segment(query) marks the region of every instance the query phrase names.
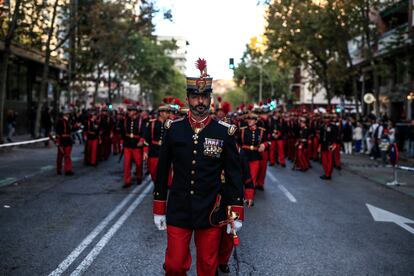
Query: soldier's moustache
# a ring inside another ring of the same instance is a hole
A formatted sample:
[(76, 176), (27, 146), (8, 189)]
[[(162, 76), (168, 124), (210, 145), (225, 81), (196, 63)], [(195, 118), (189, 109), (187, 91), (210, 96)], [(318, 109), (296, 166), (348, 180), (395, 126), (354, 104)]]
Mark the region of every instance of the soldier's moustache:
[(199, 104), (195, 106), (191, 105), (189, 105), (191, 111), (194, 115), (199, 116), (206, 115), (204, 114), (208, 113), (208, 106), (207, 106), (203, 104)]

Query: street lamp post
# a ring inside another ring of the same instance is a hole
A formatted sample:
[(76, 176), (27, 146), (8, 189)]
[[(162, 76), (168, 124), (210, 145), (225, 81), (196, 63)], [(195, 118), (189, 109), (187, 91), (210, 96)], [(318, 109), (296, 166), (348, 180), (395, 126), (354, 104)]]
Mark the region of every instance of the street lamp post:
[(407, 94), (408, 106), (407, 110), (408, 118), (406, 119), (411, 120), (413, 119), (412, 112), (412, 102), (414, 99), (414, 92), (410, 92), (408, 96)]
[(263, 101), (262, 100), (262, 93), (263, 77), (263, 65), (261, 62), (260, 66), (260, 70), (259, 73), (260, 71), (259, 84), (259, 102)]

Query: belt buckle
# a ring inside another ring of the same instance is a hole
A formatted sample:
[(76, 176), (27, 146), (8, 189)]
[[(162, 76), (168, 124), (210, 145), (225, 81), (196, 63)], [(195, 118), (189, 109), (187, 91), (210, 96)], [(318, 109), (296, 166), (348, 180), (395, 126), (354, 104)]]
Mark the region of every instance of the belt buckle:
[(162, 145), (162, 141), (160, 139), (159, 144), (160, 147)]
[(254, 150), (254, 146), (252, 145), (250, 145), (250, 150), (254, 151), (252, 150)]
[(134, 138), (134, 136), (132, 132), (130, 135), (130, 138)]

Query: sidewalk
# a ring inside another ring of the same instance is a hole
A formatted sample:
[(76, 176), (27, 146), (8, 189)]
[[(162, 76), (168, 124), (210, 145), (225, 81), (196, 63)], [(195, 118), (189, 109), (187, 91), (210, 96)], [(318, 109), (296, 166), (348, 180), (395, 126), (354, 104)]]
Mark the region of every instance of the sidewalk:
[[(398, 169), (397, 171), (398, 177), (398, 181), (406, 185), (394, 186), (387, 186), (385, 183), (392, 182), (394, 178), (393, 169), (391, 165), (386, 165), (384, 166), (380, 160), (375, 161), (370, 159), (367, 155), (363, 154), (359, 154), (349, 155), (342, 154), (341, 156), (343, 165), (342, 163), (343, 168), (347, 170), (371, 181), (397, 191), (405, 194), (409, 196), (414, 197), (414, 171), (410, 171)], [(401, 166), (414, 167), (414, 161), (411, 159), (408, 160), (407, 159), (399, 161)]]

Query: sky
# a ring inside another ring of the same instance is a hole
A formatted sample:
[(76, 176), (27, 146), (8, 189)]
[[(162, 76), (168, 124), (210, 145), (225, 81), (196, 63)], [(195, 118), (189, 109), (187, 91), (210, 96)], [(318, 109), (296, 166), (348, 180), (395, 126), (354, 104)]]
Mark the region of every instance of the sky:
[[(197, 77), (199, 74), (194, 64), (199, 57), (207, 59), (208, 73), (215, 79), (232, 79), (233, 74), (232, 70), (228, 68), (229, 58), (234, 58), (237, 65), (251, 37), (260, 35), (264, 29), (264, 11), (265, 9), (263, 5), (257, 5), (257, 0), (157, 0), (157, 7), (160, 11), (155, 19), (156, 29), (155, 35), (181, 36), (185, 37), (189, 43), (187, 57), (187, 76)], [(163, 12), (172, 9), (173, 22), (163, 19)]]

